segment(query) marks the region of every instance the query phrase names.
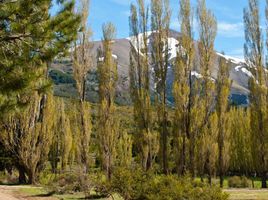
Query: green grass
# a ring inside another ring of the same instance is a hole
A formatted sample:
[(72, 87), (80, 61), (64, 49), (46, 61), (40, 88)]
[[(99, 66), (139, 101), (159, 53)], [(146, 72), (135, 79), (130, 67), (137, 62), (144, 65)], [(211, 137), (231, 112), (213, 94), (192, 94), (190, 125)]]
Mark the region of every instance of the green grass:
[(47, 196), (48, 194), (48, 193), (45, 189), (41, 187), (29, 186), (29, 187), (27, 186), (22, 188), (21, 189), (20, 187), (19, 192), (21, 192), (28, 195), (33, 196)]
[[(261, 189), (261, 180), (258, 178), (254, 178), (254, 189)], [(230, 177), (226, 177), (224, 178), (223, 189), (229, 189), (228, 182), (228, 178)], [(217, 179), (213, 178), (215, 179), (212, 179), (213, 184), (218, 186), (220, 185), (220, 181), (217, 177)], [(196, 179), (197, 181), (201, 181), (201, 178), (197, 177)], [(204, 179), (205, 182), (207, 182), (207, 179)], [(252, 185), (252, 181), (251, 184), (251, 188), (253, 188)], [(249, 179), (250, 181), (253, 179)]]
[[(224, 189), (224, 192), (230, 194), (229, 200), (268, 200), (268, 190), (254, 189)], [(39, 196), (41, 197), (50, 196), (49, 194), (44, 188), (40, 187), (32, 187), (28, 187), (20, 188), (19, 191), (30, 196)], [(80, 200), (84, 198), (84, 194), (80, 193), (73, 193), (75, 194), (53, 195), (52, 196), (61, 200)], [(117, 200), (122, 200), (118, 195), (114, 195), (114, 199)], [(106, 199), (97, 199), (100, 200), (108, 200)]]
[(62, 200), (76, 200), (84, 198), (84, 195), (80, 193), (74, 194), (69, 194), (61, 195), (51, 194), (43, 188), (41, 187), (35, 187), (34, 186), (30, 187), (20, 188), (19, 191), (20, 192), (24, 194), (26, 194), (30, 196), (38, 196), (43, 197), (50, 196), (55, 197)]
[(242, 189), (229, 189), (224, 191), (230, 194), (229, 199), (232, 200), (268, 200), (268, 190), (260, 190)]
[[(61, 200), (80, 200), (86, 197), (85, 196), (83, 193), (65, 194), (61, 195), (55, 194), (48, 194), (50, 193), (43, 188), (41, 187), (28, 186), (30, 187), (20, 188), (19, 191), (20, 192), (27, 195), (32, 196), (37, 196), (42, 197), (51, 196), (57, 198)], [(114, 200), (123, 200), (119, 196), (115, 194), (114, 196)], [(98, 200), (107, 200), (109, 199), (103, 198), (98, 198)]]

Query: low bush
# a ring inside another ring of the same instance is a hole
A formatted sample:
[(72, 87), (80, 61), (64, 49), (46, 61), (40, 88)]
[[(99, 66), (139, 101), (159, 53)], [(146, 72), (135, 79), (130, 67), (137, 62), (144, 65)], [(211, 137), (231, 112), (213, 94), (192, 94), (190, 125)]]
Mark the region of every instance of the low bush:
[(228, 186), (232, 188), (246, 188), (250, 187), (251, 182), (247, 177), (243, 176), (242, 177), (236, 176), (232, 176), (234, 177), (230, 177), (228, 180)]
[(47, 186), (49, 190), (49, 191), (53, 192), (57, 194), (65, 194), (77, 192), (84, 192), (86, 196), (90, 193), (92, 187), (92, 182), (90, 181), (88, 176), (82, 173), (76, 172), (70, 172), (72, 173), (67, 173), (61, 174), (55, 177), (51, 183)]
[(177, 176), (171, 175), (168, 176), (162, 175), (157, 176), (150, 172), (144, 172), (140, 169), (135, 169), (130, 170), (121, 168), (114, 171), (113, 177), (110, 183), (110, 193), (117, 193), (121, 195), (125, 200), (141, 200), (139, 199), (148, 200), (224, 200), (228, 199), (228, 195), (222, 192), (220, 188), (212, 186), (212, 187), (204, 183), (196, 183), (189, 177), (178, 178)]

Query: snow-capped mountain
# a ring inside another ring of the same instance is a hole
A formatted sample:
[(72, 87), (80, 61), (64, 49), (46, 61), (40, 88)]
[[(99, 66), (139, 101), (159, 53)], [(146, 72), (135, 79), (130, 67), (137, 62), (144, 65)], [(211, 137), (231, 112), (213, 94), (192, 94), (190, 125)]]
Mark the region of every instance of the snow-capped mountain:
[[(234, 103), (239, 104), (247, 104), (247, 96), (249, 92), (248, 87), (248, 79), (253, 76), (249, 69), (246, 65), (244, 60), (221, 54), (216, 52), (214, 65), (212, 71), (212, 80), (217, 80), (218, 62), (219, 57), (222, 57), (229, 61), (230, 65), (230, 78), (232, 81), (231, 98)], [(119, 81), (118, 81), (116, 101), (120, 104), (126, 104), (130, 103), (129, 88), (129, 60), (130, 42), (135, 47), (139, 44), (131, 37), (128, 38), (116, 39), (113, 44), (113, 57), (117, 60), (118, 66)], [(55, 94), (63, 96), (74, 96), (77, 94), (74, 86), (74, 82), (72, 79), (72, 63), (68, 60), (58, 60), (53, 63), (51, 71), (52, 77), (56, 84), (55, 87)], [(93, 42), (93, 54), (94, 68), (88, 77), (87, 86), (87, 99), (96, 102), (98, 98), (97, 96), (98, 88), (96, 72), (96, 63), (97, 61), (96, 56), (97, 48), (101, 45), (101, 41)], [(172, 63), (176, 56), (177, 49), (181, 48), (177, 39), (180, 34), (174, 31), (170, 31), (170, 38), (168, 39), (169, 47), (169, 58)], [(168, 70), (168, 93), (171, 102), (172, 100), (173, 68), (171, 64)], [(192, 76), (193, 76), (199, 79), (202, 78), (198, 64), (198, 58), (196, 55), (195, 64), (195, 68), (192, 72)], [(147, 42), (149, 47), (151, 46), (153, 32), (148, 32), (147, 34), (149, 38)], [(142, 41), (142, 34), (140, 34), (140, 41)], [(139, 45), (142, 46), (143, 41)]]

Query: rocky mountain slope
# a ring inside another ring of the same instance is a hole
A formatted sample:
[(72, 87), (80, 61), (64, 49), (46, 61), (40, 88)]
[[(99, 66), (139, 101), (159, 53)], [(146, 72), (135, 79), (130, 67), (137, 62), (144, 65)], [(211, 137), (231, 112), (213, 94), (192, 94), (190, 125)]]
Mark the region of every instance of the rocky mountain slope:
[[(247, 96), (249, 92), (248, 87), (248, 80), (252, 75), (250, 71), (243, 60), (220, 54), (216, 52), (214, 64), (212, 71), (212, 78), (216, 80), (218, 68), (218, 61), (219, 57), (223, 57), (230, 62), (230, 77), (232, 81), (231, 96), (231, 100), (234, 104), (245, 105), (248, 103)], [(124, 38), (122, 39), (116, 39), (113, 44), (113, 56), (116, 60), (118, 64), (118, 69), (119, 79), (117, 87), (116, 100), (117, 103), (123, 105), (130, 103), (128, 71), (129, 73), (129, 55), (131, 38)], [(50, 75), (55, 82), (54, 91), (55, 95), (70, 97), (74, 97), (78, 94), (75, 88), (75, 81), (73, 80), (71, 60), (66, 58), (54, 61), (50, 70)], [(93, 61), (94, 65), (88, 77), (87, 84), (87, 99), (93, 102), (98, 102), (98, 86), (96, 68), (96, 56), (97, 48), (102, 45), (100, 41), (93, 42)], [(170, 33), (169, 44), (170, 64), (174, 61), (176, 54), (176, 49), (178, 46), (177, 38), (179, 37), (179, 33), (172, 31)], [(172, 64), (168, 71), (168, 88), (169, 100), (172, 101), (172, 93), (173, 71)], [(195, 64), (195, 68), (191, 75), (197, 79), (202, 78), (201, 74), (199, 73), (198, 58), (196, 55)], [(148, 33), (149, 37), (148, 43), (150, 47), (152, 40), (152, 33)]]

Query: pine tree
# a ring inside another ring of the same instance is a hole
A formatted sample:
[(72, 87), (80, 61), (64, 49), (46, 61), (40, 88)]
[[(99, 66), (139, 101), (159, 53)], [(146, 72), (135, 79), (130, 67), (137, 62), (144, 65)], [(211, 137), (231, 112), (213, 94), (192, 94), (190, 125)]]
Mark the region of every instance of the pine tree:
[(115, 104), (114, 106), (115, 91), (117, 80), (117, 65), (113, 58), (112, 53), (112, 43), (115, 36), (115, 29), (114, 24), (108, 23), (103, 25), (103, 33), (102, 46), (103, 50), (99, 48), (98, 57), (98, 65), (99, 87), (99, 96), (100, 100), (99, 111), (98, 132), (100, 152), (101, 159), (102, 165), (106, 172), (107, 177), (110, 181), (111, 178), (113, 165), (114, 165), (114, 160), (116, 157), (116, 149), (119, 131), (119, 124), (116, 118), (115, 113)]
[(160, 157), (162, 161), (162, 168), (164, 173), (167, 174), (168, 172), (168, 122), (167, 99), (167, 73), (169, 65), (169, 47), (168, 42), (169, 34), (170, 30), (169, 29), (171, 12), (169, 6), (169, 0), (151, 0), (151, 28), (154, 32), (153, 37), (152, 52), (152, 64), (154, 72), (155, 90), (155, 103), (157, 108), (158, 122), (159, 129), (160, 135)]
[(71, 13), (74, 7), (74, 1), (58, 1), (62, 9), (52, 17), (49, 13), (52, 4), (52, 0), (42, 0), (38, 1), (32, 0), (27, 1), (4, 1), (0, 2), (0, 75), (0, 117), (4, 117), (4, 114), (21, 106), (27, 103), (24, 98), (25, 94), (29, 94), (33, 90), (42, 90), (48, 84), (42, 85), (35, 85), (41, 74), (39, 69), (46, 67), (45, 64), (50, 62), (55, 56), (68, 51), (71, 42), (76, 38), (80, 17)]
[(152, 167), (152, 160), (156, 152), (152, 152), (152, 137), (156, 137), (152, 133), (152, 117), (150, 93), (150, 72), (148, 50), (148, 34), (147, 30), (148, 22), (148, 9), (145, 8), (144, 0), (137, 0), (138, 8), (133, 4), (131, 5), (130, 28), (131, 37), (130, 64), (130, 84), (132, 100), (134, 104), (134, 119), (137, 125), (137, 142), (139, 146), (140, 156), (142, 161), (142, 165), (143, 169), (147, 170)]
[(228, 157), (229, 151), (229, 136), (230, 130), (228, 122), (228, 98), (230, 94), (230, 90), (231, 82), (229, 79), (229, 68), (228, 64), (224, 58), (220, 56), (219, 61), (219, 68), (217, 82), (217, 105), (218, 123), (219, 132), (218, 137), (218, 149), (219, 151), (218, 162), (220, 181), (220, 186), (223, 187), (224, 173), (226, 172), (227, 168), (228, 159), (225, 159)]
[(86, 101), (86, 83), (88, 74), (92, 68), (92, 45), (89, 40), (91, 35), (91, 29), (87, 26), (88, 22), (89, 10), (89, 6), (90, 0), (80, 0), (79, 3), (80, 3), (81, 11), (81, 25), (79, 34), (78, 41), (75, 42), (75, 46), (73, 58), (74, 77), (76, 81), (76, 86), (79, 94), (80, 100), (80, 106), (79, 110), (80, 116), (80, 122), (81, 124), (78, 144), (79, 146), (79, 154), (80, 162), (83, 166), (86, 173), (88, 171), (89, 163), (89, 147), (91, 131), (90, 114), (89, 116), (90, 111), (90, 107)]
[(245, 57), (247, 65), (252, 69), (252, 74), (255, 76), (249, 79), (250, 97), (251, 124), (252, 142), (252, 150), (254, 162), (255, 170), (261, 175), (262, 179), (262, 188), (267, 188), (267, 182), (266, 184), (267, 174), (267, 145), (267, 123), (268, 116), (267, 113), (267, 90), (266, 75), (264, 69), (264, 51), (262, 31), (260, 25), (259, 0), (249, 0), (249, 8), (244, 9), (244, 14), (245, 36), (246, 42), (244, 46)]

